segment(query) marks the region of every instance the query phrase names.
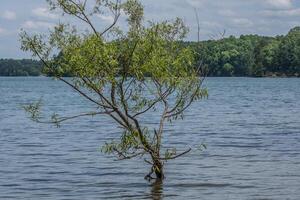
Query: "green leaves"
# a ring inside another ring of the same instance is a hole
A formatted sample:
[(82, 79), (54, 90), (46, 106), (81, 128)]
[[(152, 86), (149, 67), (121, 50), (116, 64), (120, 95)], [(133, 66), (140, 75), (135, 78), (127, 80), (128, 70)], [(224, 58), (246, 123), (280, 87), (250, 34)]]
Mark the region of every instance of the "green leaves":
[(44, 40), (45, 36), (41, 34), (36, 34), (31, 36), (26, 32), (23, 30), (21, 30), (20, 35), (19, 33), (21, 44), (21, 50), (31, 52), (33, 57), (35, 57), (44, 59), (48, 59), (48, 58), (50, 55), (52, 49), (51, 48), (48, 44), (47, 41)]
[(201, 143), (201, 144), (197, 146), (197, 149), (202, 152), (203, 151), (207, 149), (207, 145), (205, 143)]
[(40, 116), (40, 109), (42, 104), (42, 100), (40, 99), (38, 102), (30, 104), (26, 106), (23, 106), (24, 110), (29, 114), (30, 114), (30, 118), (34, 121), (35, 121), (39, 120)]
[(177, 152), (176, 148), (171, 148), (173, 149), (167, 149), (165, 152), (165, 156), (163, 157), (167, 160), (171, 158), (171, 157), (176, 155), (177, 153)]
[(141, 28), (144, 14), (144, 10), (142, 4), (137, 0), (127, 0), (122, 6), (122, 7), (124, 11), (128, 16), (127, 22), (128, 20), (128, 22), (132, 33), (136, 32), (137, 29)]
[[(136, 131), (129, 132), (125, 130), (120, 138), (119, 142), (113, 141), (109, 143), (105, 143), (105, 144), (101, 149), (102, 152), (108, 154), (116, 154), (119, 158), (120, 159), (129, 159), (129, 158), (144, 154), (144, 148), (142, 143), (139, 139), (139, 133)], [(145, 136), (147, 136), (147, 134), (145, 131)]]
[[(201, 88), (202, 79), (196, 66), (199, 62), (195, 60), (195, 52), (192, 48), (182, 45), (182, 41), (186, 36), (188, 29), (180, 18), (173, 20), (167, 20), (159, 23), (155, 22), (144, 23), (144, 12), (142, 4), (137, 0), (127, 0), (122, 3), (119, 1), (97, 0), (91, 12), (87, 10), (91, 7), (86, 5), (86, 1), (60, 0), (48, 0), (52, 9), (57, 9), (70, 16), (79, 20), (89, 27), (89, 30), (80, 31), (81, 29), (65, 23), (60, 23), (47, 35), (30, 35), (25, 32), (21, 32), (22, 50), (31, 52), (42, 61), (45, 67), (45, 72), (64, 82), (90, 102), (94, 103), (100, 111), (96, 114), (105, 114), (114, 119), (122, 130), (120, 138), (104, 145), (102, 151), (109, 154), (116, 154), (119, 159), (128, 159), (137, 156), (142, 156), (147, 152), (157, 163), (160, 158), (161, 144), (164, 124), (166, 119), (172, 119), (183, 118), (184, 111), (196, 100), (207, 96), (207, 91)], [(159, 127), (152, 132), (145, 127), (138, 116), (145, 114), (151, 110), (155, 110), (160, 116)], [(114, 17), (114, 22), (101, 32), (93, 23), (91, 17), (95, 14), (102, 14), (110, 10)], [(56, 114), (52, 115), (50, 122), (59, 126), (61, 122), (72, 119), (85, 116), (94, 116), (94, 113), (84, 113), (69, 117), (60, 117)], [(36, 121), (40, 121), (39, 104), (27, 106), (26, 109)], [(121, 13), (125, 13), (129, 27), (122, 30), (115, 24)], [(183, 155), (189, 151), (176, 155), (176, 149), (170, 149), (165, 152), (166, 159)], [(64, 75), (71, 75), (73, 79), (64, 79)]]

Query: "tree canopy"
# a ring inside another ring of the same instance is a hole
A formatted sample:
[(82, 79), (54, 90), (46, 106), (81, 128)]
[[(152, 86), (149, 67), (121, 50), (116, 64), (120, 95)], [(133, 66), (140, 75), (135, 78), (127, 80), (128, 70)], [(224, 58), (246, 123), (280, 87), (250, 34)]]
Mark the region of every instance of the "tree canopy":
[[(209, 71), (208, 76), (247, 76), (256, 77), (277, 75), (278, 76), (300, 76), (300, 60), (299, 55), (300, 44), (299, 27), (292, 28), (287, 35), (283, 36), (269, 37), (254, 35), (243, 35), (239, 37), (230, 36), (230, 37), (217, 40), (212, 40), (197, 42), (183, 42), (185, 46), (192, 48), (197, 52), (191, 60), (201, 60), (208, 70)], [(43, 66), (41, 62), (29, 59), (18, 60), (10, 59), (0, 59), (0, 76), (41, 76), (39, 75), (53, 76), (54, 74), (48, 70), (43, 71)], [(64, 72), (64, 76), (72, 76), (71, 72)], [(55, 59), (61, 57), (60, 53)], [(118, 42), (122, 42), (120, 39)]]
[(212, 40), (201, 42), (200, 44), (191, 42), (186, 43), (191, 46), (195, 45), (196, 51), (200, 54), (197, 54), (198, 58), (206, 65), (209, 71), (209, 76), (251, 76), (255, 77), (275, 75), (283, 76), (300, 76), (300, 27), (295, 27), (289, 31), (289, 33), (285, 36), (267, 37), (255, 35), (243, 35), (238, 38), (231, 36), (227, 38), (223, 38), (218, 40)]
[(42, 74), (42, 66), (41, 62), (35, 60), (27, 59), (18, 60), (12, 59), (0, 59), (0, 76), (38, 76)]
[[(44, 65), (44, 70), (68, 85), (97, 107), (95, 111), (83, 113), (70, 117), (62, 117), (56, 114), (52, 116), (50, 122), (59, 126), (61, 122), (78, 117), (104, 115), (112, 118), (120, 129), (120, 138), (107, 143), (103, 148), (103, 152), (116, 155), (120, 159), (129, 159), (135, 157), (144, 158), (145, 162), (151, 165), (150, 173), (145, 177), (151, 179), (153, 172), (158, 180), (164, 178), (163, 167), (165, 162), (188, 153), (192, 149), (188, 148), (182, 152), (176, 151), (176, 147), (172, 148), (164, 148), (162, 144), (165, 123), (183, 118), (184, 113), (193, 102), (207, 96), (207, 90), (202, 88), (201, 66), (197, 66), (196, 53), (191, 47), (181, 45), (188, 31), (182, 20), (178, 18), (161, 22), (144, 22), (143, 5), (138, 0), (116, 1), (96, 0), (94, 6), (90, 11), (85, 1), (61, 0), (48, 0), (51, 7), (79, 20), (88, 26), (87, 30), (82, 31), (74, 26), (64, 23), (58, 24), (48, 35), (32, 34), (25, 32), (21, 32), (22, 50), (31, 52), (33, 57), (39, 58)], [(93, 15), (102, 13), (106, 9), (110, 10), (115, 20), (111, 25), (101, 30), (92, 23)], [(160, 117), (155, 128), (147, 127), (140, 116), (154, 109)], [(24, 107), (31, 115), (32, 119), (37, 122), (45, 122), (40, 112), (40, 102)], [(117, 21), (123, 12), (126, 16), (128, 29), (124, 30), (117, 26)], [(72, 79), (65, 79), (63, 74), (73, 74)]]

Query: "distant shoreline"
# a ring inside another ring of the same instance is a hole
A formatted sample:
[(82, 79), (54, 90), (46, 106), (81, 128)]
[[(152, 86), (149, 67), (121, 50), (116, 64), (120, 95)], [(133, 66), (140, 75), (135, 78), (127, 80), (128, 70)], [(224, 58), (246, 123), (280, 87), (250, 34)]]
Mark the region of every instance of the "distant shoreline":
[[(207, 78), (300, 78), (300, 75), (289, 75), (281, 74), (273, 73), (275, 74), (260, 76), (207, 76)], [(40, 77), (51, 78), (55, 78), (51, 76), (45, 76), (41, 75), (37, 76), (1, 76), (0, 74), (0, 78), (36, 78)], [(66, 78), (73, 78), (71, 77), (63, 77)]]

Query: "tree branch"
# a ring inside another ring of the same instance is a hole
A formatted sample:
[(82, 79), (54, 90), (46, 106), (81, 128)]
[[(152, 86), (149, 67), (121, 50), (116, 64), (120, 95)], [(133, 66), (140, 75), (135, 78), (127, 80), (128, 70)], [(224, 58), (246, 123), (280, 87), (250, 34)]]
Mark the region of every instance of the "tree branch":
[(58, 118), (53, 121), (42, 121), (38, 119), (37, 119), (32, 120), (38, 123), (49, 124), (58, 124), (62, 122), (77, 118), (88, 116), (92, 116), (104, 114), (108, 114), (112, 112), (113, 111), (108, 112), (104, 111), (105, 112), (94, 112), (84, 113), (72, 116)]
[(172, 157), (166, 158), (159, 158), (162, 160), (168, 160), (175, 159), (184, 155), (188, 153), (193, 149), (189, 148), (188, 150), (184, 151), (184, 152)]
[(103, 31), (102, 32), (101, 34), (100, 32), (100, 36), (102, 36), (107, 32), (114, 27), (117, 22), (119, 18), (121, 13), (120, 12), (120, 0), (117, 0), (116, 3), (115, 10), (114, 8), (115, 12), (113, 13), (114, 15), (114, 19), (113, 23), (109, 26)]

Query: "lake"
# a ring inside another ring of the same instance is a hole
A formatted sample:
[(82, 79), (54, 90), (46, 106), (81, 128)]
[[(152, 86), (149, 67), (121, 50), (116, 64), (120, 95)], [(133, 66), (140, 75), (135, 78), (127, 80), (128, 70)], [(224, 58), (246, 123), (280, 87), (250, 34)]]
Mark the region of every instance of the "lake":
[[(142, 179), (149, 169), (147, 165), (139, 160), (114, 161), (115, 158), (101, 153), (100, 148), (105, 141), (118, 137), (119, 131), (110, 119), (103, 117), (83, 118), (70, 121), (57, 128), (52, 125), (33, 123), (27, 117), (21, 106), (43, 97), (44, 110), (49, 113), (57, 112), (67, 115), (92, 109), (92, 106), (63, 83), (44, 77), (28, 78), (22, 77), (18, 78), (0, 77), (0, 199), (29, 199), (48, 200), (117, 199), (173, 199), (178, 200), (187, 199), (218, 200), (222, 199), (239, 200), (285, 199), (296, 200), (300, 199), (300, 79), (244, 78), (207, 78), (205, 84), (209, 91), (209, 98), (195, 103), (187, 110), (185, 121), (178, 121), (166, 127), (164, 146), (177, 146), (180, 151), (192, 146), (195, 150), (183, 157), (168, 162), (165, 167), (166, 179), (163, 183), (150, 183)], [(154, 124), (157, 117), (153, 112), (143, 120), (147, 124)], [(202, 152), (194, 148), (204, 142), (208, 148)]]

